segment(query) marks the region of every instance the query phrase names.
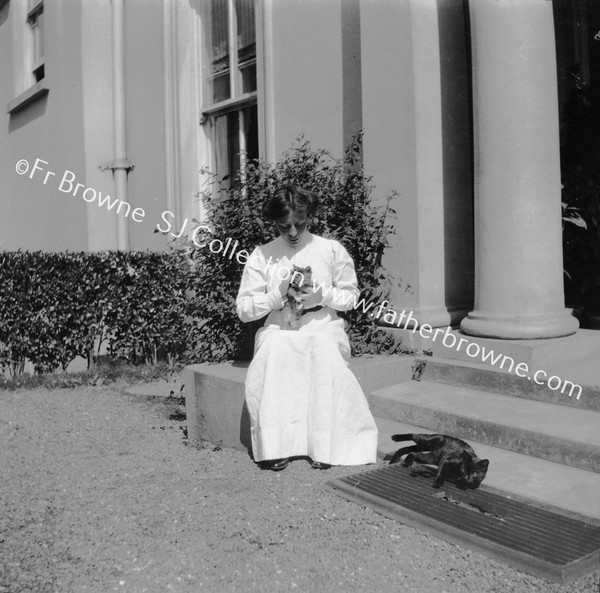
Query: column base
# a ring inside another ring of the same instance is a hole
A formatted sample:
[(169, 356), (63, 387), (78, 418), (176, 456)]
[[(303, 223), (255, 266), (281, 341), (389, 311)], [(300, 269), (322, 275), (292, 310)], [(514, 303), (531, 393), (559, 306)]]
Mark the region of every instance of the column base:
[(572, 314), (571, 309), (565, 309), (552, 315), (538, 316), (511, 316), (495, 317), (475, 312), (471, 312), (461, 321), (460, 328), (463, 333), (473, 336), (504, 339), (537, 339), (563, 337), (576, 333), (579, 327), (579, 322)]
[[(411, 320), (408, 324), (407, 330), (413, 330), (416, 324), (412, 320), (416, 320), (418, 328), (424, 325), (429, 325), (434, 328), (438, 327), (457, 326), (460, 322), (467, 314), (471, 306), (461, 306), (449, 308), (418, 308), (396, 307), (388, 306), (386, 310), (394, 311), (398, 314), (395, 318), (389, 317), (382, 313), (377, 318), (377, 324), (383, 328), (391, 328), (404, 329), (406, 324), (406, 319), (410, 316)], [(399, 316), (402, 311), (406, 314), (400, 323)]]

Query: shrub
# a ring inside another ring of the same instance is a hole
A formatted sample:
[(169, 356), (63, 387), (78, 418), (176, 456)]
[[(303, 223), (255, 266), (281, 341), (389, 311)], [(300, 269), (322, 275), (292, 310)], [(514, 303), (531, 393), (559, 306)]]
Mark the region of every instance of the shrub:
[(104, 342), (112, 356), (124, 358), (134, 363), (156, 363), (160, 351), (169, 359), (178, 358), (185, 347), (186, 331), (184, 321), (186, 303), (185, 294), (186, 277), (181, 257), (177, 254), (143, 252), (55, 253), (19, 252), (0, 252), (0, 367), (13, 376), (21, 374), (26, 358), (31, 361), (36, 373), (49, 373), (59, 369), (64, 370), (78, 355), (87, 358), (89, 368), (94, 366)]
[[(362, 136), (358, 135), (346, 150), (344, 158), (336, 161), (326, 150), (312, 150), (309, 143), (302, 139), (275, 164), (257, 162), (249, 164), (243, 178), (216, 180), (203, 197), (205, 202), (212, 231), (211, 237), (224, 241), (238, 242), (238, 248), (251, 252), (255, 246), (268, 242), (277, 235), (275, 227), (263, 221), (261, 213), (264, 199), (283, 184), (294, 183), (321, 196), (321, 206), (309, 229), (314, 233), (339, 240), (354, 259), (361, 295), (367, 302), (381, 300), (387, 296), (391, 283), (380, 262), (389, 235), (393, 230), (390, 219), (394, 212), (390, 205), (393, 196), (389, 196), (383, 206), (373, 206), (371, 181), (358, 165)], [(208, 247), (197, 247), (189, 240), (174, 245), (189, 257), (195, 271), (190, 276), (189, 291), (193, 295), (188, 312), (194, 323), (187, 355), (190, 361), (209, 360), (216, 361), (234, 358), (248, 358), (252, 355), (253, 335), (264, 321), (243, 325), (236, 316), (235, 301), (243, 268), (234, 258), (224, 257), (221, 252), (213, 254)], [(389, 350), (395, 342), (390, 336), (377, 330), (374, 322), (361, 311), (354, 310), (345, 314), (353, 355)], [(197, 243), (208, 243), (208, 236), (204, 240)]]

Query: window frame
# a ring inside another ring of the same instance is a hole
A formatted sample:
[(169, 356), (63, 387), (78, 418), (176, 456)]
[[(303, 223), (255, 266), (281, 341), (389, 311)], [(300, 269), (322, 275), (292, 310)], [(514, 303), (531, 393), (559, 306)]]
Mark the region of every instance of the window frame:
[[(212, 73), (212, 57), (211, 36), (205, 33), (202, 55), (203, 87), (201, 95), (202, 104), (200, 125), (204, 128), (210, 147), (210, 170), (217, 171), (217, 119), (223, 116), (237, 112), (238, 116), (239, 171), (229, 171), (228, 175), (232, 178), (237, 174), (243, 184), (247, 160), (247, 146), (245, 114), (246, 109), (255, 106), (258, 114), (258, 57), (256, 52), (253, 59), (240, 63), (238, 56), (237, 35), (238, 30), (235, 6), (235, 0), (227, 0), (228, 8), (228, 28), (229, 62), (227, 70), (229, 78), (229, 98), (219, 101), (213, 101), (213, 80), (224, 73)], [(240, 64), (244, 67), (256, 67), (255, 91), (243, 92), (243, 80)], [(255, 27), (255, 42), (258, 50), (258, 30), (256, 26), (258, 18), (258, 0), (252, 0), (254, 13)], [(207, 25), (205, 31), (212, 25), (209, 2), (203, 12), (203, 17)], [(260, 130), (257, 134), (256, 141), (260, 148)], [(215, 188), (215, 194), (219, 192)]]
[[(42, 16), (44, 13), (44, 0), (31, 0), (29, 9), (27, 13), (27, 22), (31, 30), (32, 48), (31, 72), (36, 83), (45, 78), (45, 63), (44, 40), (44, 20)], [(40, 55), (36, 57), (36, 49), (40, 49)]]
[[(45, 0), (29, 0), (25, 13), (19, 11), (18, 26), (23, 28), (21, 60), (21, 67), (25, 73), (25, 83), (21, 82), (18, 86), (25, 87), (14, 99), (7, 104), (6, 109), (7, 113), (12, 115), (20, 111), (35, 101), (47, 95), (49, 90), (46, 68), (46, 58), (44, 44), (44, 18), (40, 18), (45, 14)], [(35, 56), (36, 48), (40, 50), (39, 55)]]

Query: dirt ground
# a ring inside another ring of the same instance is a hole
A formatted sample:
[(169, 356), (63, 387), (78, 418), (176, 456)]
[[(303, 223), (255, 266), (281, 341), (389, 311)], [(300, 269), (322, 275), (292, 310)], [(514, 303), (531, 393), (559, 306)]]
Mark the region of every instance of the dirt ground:
[(341, 467), (319, 472), (301, 459), (279, 474), (260, 470), (245, 453), (208, 444), (202, 448), (191, 447), (184, 438), (184, 421), (168, 418), (177, 411), (175, 404), (123, 395), (120, 386), (49, 391), (44, 389), (0, 393), (0, 593), (163, 592), (332, 592), (474, 593), (567, 592), (598, 593), (598, 572), (563, 587), (532, 577), (387, 518), (357, 504), (346, 501), (324, 488), (327, 479), (358, 471)]

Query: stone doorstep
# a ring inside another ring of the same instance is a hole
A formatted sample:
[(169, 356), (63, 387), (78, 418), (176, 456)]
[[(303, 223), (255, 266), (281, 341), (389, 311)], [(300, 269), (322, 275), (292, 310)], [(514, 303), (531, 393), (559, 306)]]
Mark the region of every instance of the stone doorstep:
[[(594, 410), (581, 416), (585, 408), (557, 406), (560, 401), (547, 400), (539, 393), (533, 402), (525, 392), (493, 396), (488, 385), (479, 392), (466, 388), (466, 400), (451, 410), (427, 408), (426, 397), (436, 393), (438, 402), (446, 405), (455, 401), (458, 387), (439, 383), (409, 381), (415, 360), (409, 357), (389, 357), (352, 358), (351, 365), (366, 393), (375, 416), (404, 421), (430, 427), (434, 430), (486, 442), (492, 445), (518, 450), (572, 465), (596, 466), (597, 447), (589, 443), (578, 441), (581, 431), (579, 426), (573, 426), (559, 439), (553, 426), (564, 427), (562, 412), (581, 419), (582, 423), (589, 424), (591, 418), (600, 418)], [(193, 365), (186, 368), (184, 377), (189, 438), (195, 440), (204, 439), (243, 449), (249, 448), (249, 420), (244, 405), (244, 385), (247, 363), (225, 363), (214, 365), (207, 364)], [(530, 427), (511, 426), (511, 418), (523, 413), (524, 408), (535, 419), (544, 418), (538, 431)], [(499, 408), (498, 413), (484, 421), (470, 416), (473, 405), (489, 402), (493, 409)], [(385, 395), (397, 388), (404, 390), (410, 387), (425, 395), (425, 399), (419, 397), (397, 402)], [(455, 367), (465, 363), (449, 361)], [(437, 360), (426, 358), (431, 366)], [(568, 396), (560, 394), (568, 404)]]
[[(593, 354), (576, 361), (570, 361), (551, 364), (545, 369), (549, 377), (558, 376), (562, 382), (558, 389), (551, 389), (545, 384), (540, 385), (531, 379), (521, 377), (507, 369), (502, 370), (494, 366), (426, 356), (418, 357), (415, 362), (422, 368), (417, 380), (465, 387), (544, 402), (592, 410), (600, 412), (600, 355)], [(565, 381), (569, 381), (583, 388), (577, 400), (578, 390), (573, 390), (573, 395), (569, 395), (571, 388)]]
[[(434, 357), (449, 360), (454, 360), (472, 363), (477, 363), (480, 358), (469, 356), (465, 350), (471, 342), (488, 351), (493, 350), (495, 354), (499, 354), (512, 358), (515, 362), (515, 366), (520, 363), (526, 363), (530, 369), (543, 369), (561, 362), (575, 362), (582, 358), (596, 355), (600, 360), (600, 331), (581, 329), (571, 336), (548, 339), (514, 340), (483, 338), (468, 335), (455, 328), (448, 332), (449, 336), (453, 336), (455, 340), (450, 337), (446, 339), (447, 347), (443, 343), (443, 334), (438, 333), (436, 339), (422, 338), (417, 331), (394, 328), (381, 327), (381, 330), (390, 333), (404, 345), (420, 352), (431, 351)], [(461, 338), (465, 340), (457, 351)], [(483, 362), (479, 362), (483, 366), (492, 366)], [(475, 353), (476, 349), (472, 347), (471, 354)]]
[[(486, 487), (496, 488), (515, 498), (520, 497), (531, 498), (576, 513), (600, 520), (600, 474), (496, 447), (467, 438), (480, 456), (491, 460), (490, 470), (485, 482)], [(248, 363), (224, 363), (215, 365), (203, 364), (186, 367), (184, 374), (188, 435), (191, 440), (203, 439), (244, 450), (249, 449), (249, 419), (244, 408), (244, 382)], [(351, 366), (365, 388), (370, 382), (376, 386), (365, 390), (368, 395), (382, 386), (409, 381), (414, 359), (406, 357), (374, 357), (369, 359), (352, 359)], [(389, 418), (381, 418), (374, 413), (380, 433), (378, 450), (381, 457), (386, 453), (398, 449), (398, 444), (391, 441), (390, 434), (407, 432), (440, 432), (436, 429), (418, 427), (414, 424), (402, 423)], [(396, 382), (386, 372), (401, 377)], [(514, 404), (510, 409), (515, 412)]]
[[(532, 499), (540, 503), (558, 507), (569, 512), (592, 519), (600, 525), (600, 474), (533, 457), (469, 440), (477, 455), (490, 460), (489, 470), (483, 483), (486, 489), (494, 491), (515, 499)], [(391, 441), (391, 434), (418, 433), (432, 433), (437, 431), (427, 428), (375, 417), (379, 432), (378, 454), (382, 459), (385, 454), (395, 451), (404, 444)]]
[(430, 428), (435, 431), (550, 460), (586, 470), (600, 472), (600, 412), (563, 406), (460, 387), (427, 382), (410, 381), (370, 392), (369, 401), (374, 416)]
[[(184, 374), (188, 437), (192, 440), (207, 440), (238, 448), (249, 449), (249, 420), (244, 404), (244, 384), (248, 362), (229, 362), (218, 364), (199, 364), (186, 367)], [(378, 388), (407, 381), (412, 377), (413, 358), (405, 356), (365, 356), (352, 358), (349, 363), (363, 390), (367, 394)]]

